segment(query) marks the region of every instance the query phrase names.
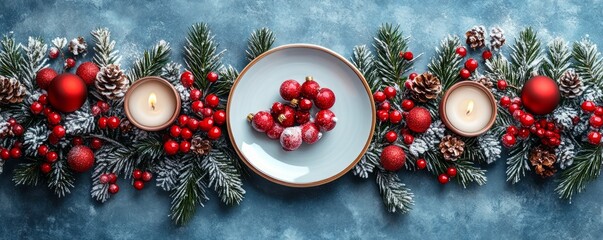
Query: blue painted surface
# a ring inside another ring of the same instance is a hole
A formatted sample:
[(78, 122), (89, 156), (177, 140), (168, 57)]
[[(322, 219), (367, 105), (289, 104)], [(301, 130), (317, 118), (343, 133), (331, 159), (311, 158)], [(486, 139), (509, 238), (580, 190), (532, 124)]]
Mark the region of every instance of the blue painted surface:
[[(121, 192), (105, 204), (98, 204), (89, 197), (90, 182), (88, 174), (80, 175), (73, 193), (62, 199), (56, 199), (45, 187), (29, 188), (13, 186), (10, 174), (0, 174), (0, 238), (99, 238), (103, 239), (160, 238), (223, 238), (227, 239), (256, 238), (301, 239), (313, 238), (348, 239), (385, 238), (524, 238), (535, 239), (558, 238), (602, 239), (603, 201), (603, 179), (593, 183), (570, 204), (557, 198), (553, 191), (556, 183), (529, 176), (515, 186), (505, 182), (505, 164), (502, 160), (488, 167), (488, 185), (464, 189), (456, 185), (439, 186), (434, 177), (424, 172), (403, 172), (400, 177), (416, 194), (416, 205), (409, 215), (396, 215), (385, 212), (373, 179), (360, 180), (348, 174), (334, 183), (312, 189), (293, 189), (280, 187), (254, 176), (246, 181), (247, 197), (240, 207), (224, 207), (213, 194), (206, 207), (199, 210), (191, 223), (184, 227), (176, 227), (169, 221), (169, 199), (166, 193), (152, 187), (138, 193), (123, 182)], [(384, 22), (400, 23), (403, 31), (413, 37), (410, 47), (415, 53), (426, 53), (415, 67), (422, 72), (434, 48), (446, 34), (461, 34), (472, 25), (502, 26), (510, 42), (525, 25), (537, 28), (543, 41), (559, 35), (574, 42), (587, 34), (596, 42), (603, 43), (600, 15), (603, 10), (602, 1), (532, 1), (520, 4), (504, 0), (471, 1), (466, 4), (430, 1), (376, 1), (369, 3), (360, 0), (346, 1), (227, 1), (219, 0), (195, 3), (183, 1), (45, 1), (25, 2), (4, 0), (0, 5), (0, 32), (14, 31), (17, 38), (24, 42), (29, 35), (39, 35), (49, 40), (57, 36), (73, 37), (88, 34), (93, 28), (101, 26), (110, 28), (127, 65), (144, 50), (163, 38), (175, 48), (174, 59), (181, 60), (181, 47), (188, 27), (193, 23), (203, 21), (210, 24), (222, 48), (228, 49), (224, 61), (241, 69), (244, 65), (244, 51), (248, 35), (253, 29), (266, 26), (277, 32), (277, 44), (300, 42), (321, 44), (349, 57), (353, 45), (370, 43), (377, 27)], [(15, 166), (10, 163), (7, 172)]]

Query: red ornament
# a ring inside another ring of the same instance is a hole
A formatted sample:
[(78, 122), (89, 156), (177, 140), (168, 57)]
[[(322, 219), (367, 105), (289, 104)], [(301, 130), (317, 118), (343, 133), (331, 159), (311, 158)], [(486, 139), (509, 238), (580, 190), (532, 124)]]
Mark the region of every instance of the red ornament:
[(383, 91), (387, 98), (390, 99), (394, 98), (396, 95), (396, 89), (394, 87), (390, 86), (386, 87)]
[(46, 145), (41, 145), (37, 148), (37, 152), (39, 156), (44, 156), (48, 153), (49, 149)]
[(328, 110), (320, 110), (316, 115), (316, 124), (320, 129), (320, 130), (324, 132), (329, 131), (335, 128), (337, 121), (337, 119), (335, 115), (332, 111)]
[(438, 176), (438, 182), (441, 184), (447, 184), (450, 180), (449, 176), (443, 173)]
[(20, 148), (14, 147), (10, 149), (10, 157), (13, 159), (18, 159), (22, 156), (22, 152)]
[(409, 145), (413, 143), (414, 141), (414, 136), (410, 134), (404, 134), (403, 137), (403, 142), (407, 145)]
[(432, 122), (432, 119), (430, 114), (428, 110), (422, 107), (416, 107), (411, 110), (410, 110), (406, 119), (406, 122), (409, 129), (414, 132), (419, 133), (424, 133), (429, 127)]
[(192, 131), (188, 128), (182, 128), (180, 136), (183, 137), (181, 138), (187, 140), (192, 139), (193, 135)]
[(78, 145), (73, 147), (69, 152), (67, 156), (67, 163), (70, 168), (74, 171), (80, 173), (85, 172), (92, 168), (94, 164), (94, 154), (91, 149), (87, 147), (82, 145)]
[(322, 136), (322, 134), (316, 124), (312, 123), (308, 123), (301, 126), (301, 134), (303, 143), (312, 144), (318, 141)]
[(191, 143), (187, 141), (182, 141), (181, 143), (180, 141), (179, 147), (179, 151), (183, 153), (187, 153), (190, 152), (191, 148)]
[(389, 113), (389, 119), (391, 123), (396, 124), (401, 122), (403, 118), (403, 117), (400, 111), (396, 110), (394, 110)]
[(75, 67), (76, 63), (75, 59), (71, 58), (67, 58), (65, 61), (64, 66), (65, 69), (69, 69)]
[(208, 73), (206, 77), (209, 82), (213, 82), (212, 83), (217, 81), (219, 77), (218, 74), (212, 71)]
[(281, 135), (284, 130), (284, 127), (279, 123), (274, 123), (273, 127), (270, 130), (266, 131), (266, 135), (271, 139), (279, 139)]
[(398, 137), (397, 133), (394, 131), (390, 131), (385, 134), (385, 140), (390, 143), (392, 143), (396, 141)]
[(50, 68), (42, 68), (36, 75), (36, 83), (39, 88), (47, 90), (49, 86), (52, 81), (58, 74), (54, 69)]
[(76, 75), (68, 73), (64, 73), (57, 76), (50, 84), (48, 88), (48, 99), (50, 104), (57, 110), (68, 113), (69, 112), (73, 112), (77, 110), (85, 103), (87, 96), (87, 89), (86, 85), (81, 78)]
[(192, 90), (191, 88), (189, 95), (190, 95), (190, 99), (191, 101), (195, 101), (200, 100), (202, 96), (202, 92), (198, 89), (194, 88)]
[(527, 81), (522, 90), (521, 97), (522, 102), (526, 109), (532, 113), (538, 115), (542, 115), (550, 113), (558, 106), (560, 99), (560, 95), (558, 86), (556, 82), (550, 78), (545, 76), (536, 76)]
[(502, 80), (498, 80), (497, 83), (497, 88), (502, 91), (506, 90), (507, 86), (508, 88), (508, 83), (504, 80), (500, 79)]
[(413, 53), (409, 51), (405, 52), (400, 52), (400, 57), (401, 57), (408, 61), (412, 60), (414, 57)]
[(219, 105), (220, 99), (214, 94), (210, 94), (206, 96), (205, 101), (205, 103), (209, 106), (207, 107), (213, 108), (217, 107)]
[(582, 110), (586, 112), (593, 112), (595, 111), (597, 107), (595, 103), (591, 101), (586, 101), (581, 104), (581, 106)]
[(423, 169), (427, 167), (427, 163), (426, 160), (421, 158), (420, 160), (419, 158), (416, 162), (418, 170), (419, 169)]
[(274, 102), (271, 108), (271, 113), (273, 117), (274, 118), (278, 118), (279, 115), (284, 111), (285, 107), (285, 105), (283, 103), (279, 102)]
[(301, 85), (296, 81), (291, 79), (283, 82), (280, 87), (279, 91), (282, 98), (288, 101), (299, 98), (301, 94)]
[[(316, 96), (315, 101), (315, 105), (320, 109), (330, 109), (335, 103), (336, 99), (335, 95), (331, 89), (327, 88), (322, 88)], [(385, 95), (387, 96), (388, 94), (386, 91)]]
[(153, 176), (151, 172), (145, 171), (144, 173), (143, 171), (142, 177), (142, 181), (147, 182), (151, 181)]
[(111, 129), (116, 129), (118, 128), (120, 124), (120, 120), (119, 118), (115, 116), (112, 116), (107, 119), (107, 126)]
[(300, 100), (298, 105), (299, 109), (304, 110), (309, 110), (311, 109), (313, 105), (312, 101), (306, 98)]
[(317, 82), (313, 80), (313, 78), (309, 76), (310, 77), (306, 77), (306, 81), (301, 85), (301, 95), (305, 98), (312, 100), (314, 100), (319, 91), (320, 87), (320, 86)]
[(174, 155), (178, 153), (179, 148), (179, 144), (175, 141), (170, 139), (164, 143), (163, 149), (164, 147), (164, 152), (168, 155)]
[(590, 131), (588, 135), (588, 139), (589, 143), (594, 144), (592, 145), (597, 145), (601, 143), (601, 139), (602, 139), (601, 133), (594, 131)]
[(265, 132), (271, 129), (274, 124), (274, 120), (270, 113), (269, 113), (265, 111), (260, 111), (256, 113), (256, 114), (248, 116), (248, 120), (251, 121), (252, 126), (256, 131), (261, 132)]
[(450, 177), (455, 177), (457, 174), (457, 169), (455, 167), (451, 166), (447, 168), (446, 174)]
[(456, 52), (459, 56), (463, 58), (465, 57), (467, 53), (467, 49), (465, 47), (461, 46), (460, 46), (456, 48)]
[(119, 186), (117, 184), (113, 183), (111, 184), (110, 184), (108, 188), (108, 192), (111, 194), (115, 194), (119, 192)]
[(309, 122), (311, 117), (309, 111), (296, 111), (295, 120), (296, 118), (296, 123), (302, 125)]
[(465, 63), (464, 65), (467, 70), (471, 72), (474, 72), (478, 67), (478, 61), (472, 58), (469, 58)]
[(226, 112), (223, 110), (219, 110), (215, 112), (214, 111), (213, 117), (215, 124), (220, 125), (224, 124), (226, 120)]
[(189, 71), (185, 71), (181, 74), (180, 79), (180, 81), (184, 87), (192, 87), (192, 86), (194, 83), (194, 75)]
[(414, 101), (409, 99), (406, 99), (402, 101), (401, 106), (404, 111), (409, 111), (415, 107), (415, 105)]
[(299, 148), (301, 145), (303, 141), (301, 127), (297, 126), (298, 127), (289, 127), (285, 129), (282, 133), (280, 137), (280, 142), (283, 149), (283, 150), (288, 151), (293, 151)]
[(213, 126), (214, 128), (214, 120), (211, 118), (206, 118), (200, 121), (199, 122), (198, 126), (201, 131), (208, 132)]
[(222, 133), (221, 129), (218, 127), (214, 126), (209, 130), (207, 134), (209, 139), (215, 140), (221, 137)]
[(511, 147), (515, 145), (516, 143), (516, 137), (512, 135), (508, 134), (504, 134), (502, 138), (502, 142), (504, 146), (509, 147)]
[(60, 52), (58, 48), (55, 47), (51, 47), (49, 51), (49, 58), (51, 59), (55, 59), (59, 56)]
[(395, 145), (390, 145), (384, 148), (383, 148), (382, 152), (380, 156), (380, 161), (381, 165), (385, 170), (390, 171), (397, 171), (403, 167), (405, 163), (406, 159), (406, 156), (402, 148), (399, 147)]
[(58, 125), (53, 128), (52, 133), (53, 135), (60, 139), (64, 137), (66, 135), (66, 131), (64, 127), (60, 125)]
[(47, 174), (51, 172), (52, 170), (52, 166), (48, 163), (42, 163), (40, 166), (40, 170), (43, 174)]
[(175, 137), (179, 137), (181, 133), (182, 129), (178, 126), (176, 125), (172, 125), (174, 126), (171, 126), (169, 131), (171, 136), (177, 138)]
[(383, 92), (379, 91), (376, 91), (373, 95), (374, 100), (379, 103), (385, 101), (386, 97), (386, 96)]
[(140, 169), (137, 169), (133, 170), (132, 174), (132, 178), (135, 180), (140, 180), (142, 177), (142, 173), (143, 173)]
[(135, 180), (137, 181), (134, 181), (133, 186), (136, 190), (142, 190), (144, 187), (144, 182), (139, 180)]
[(78, 67), (76, 71), (76, 75), (77, 75), (87, 84), (85, 85), (89, 85), (93, 84), (96, 79), (97, 75), (100, 70), (98, 66), (92, 62), (85, 62), (78, 66)]
[(467, 79), (471, 76), (471, 72), (468, 70), (464, 68), (460, 70), (459, 75), (462, 79)]
[(590, 125), (595, 128), (599, 128), (603, 126), (603, 118), (599, 116), (595, 115), (592, 115), (589, 120)]
[(493, 55), (491, 51), (489, 50), (485, 50), (482, 54), (482, 58), (485, 60), (487, 60), (491, 59)]
[(279, 115), (277, 119), (279, 123), (283, 125), (285, 127), (290, 127), (294, 125), (295, 124), (296, 112), (292, 107), (288, 106), (284, 106), (284, 108), (281, 114)]

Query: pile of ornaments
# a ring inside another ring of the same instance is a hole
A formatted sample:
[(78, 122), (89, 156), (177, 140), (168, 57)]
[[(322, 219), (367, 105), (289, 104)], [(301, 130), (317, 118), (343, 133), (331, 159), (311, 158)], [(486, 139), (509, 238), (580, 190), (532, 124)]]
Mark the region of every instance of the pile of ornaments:
[[(590, 101), (586, 101), (581, 104), (582, 110), (587, 113), (592, 114), (589, 118), (589, 123), (591, 130), (587, 136), (589, 143), (594, 144), (592, 145), (597, 145), (601, 144), (602, 136), (600, 131), (603, 126), (603, 106), (597, 106), (594, 102)], [(576, 119), (579, 120), (579, 118)]]
[[(328, 88), (321, 88), (319, 84), (309, 75), (303, 85), (295, 80), (287, 80), (282, 83), (279, 91), (281, 96), (288, 103), (275, 102), (269, 111), (258, 111), (257, 113), (248, 115), (248, 120), (256, 131), (264, 133), (271, 139), (279, 139), (282, 147), (285, 151), (293, 151), (298, 149), (303, 143), (312, 144), (316, 143), (322, 136), (322, 132), (328, 132), (335, 128), (337, 120), (336, 116), (330, 109), (335, 103), (335, 95), (333, 91)], [(312, 120), (310, 111), (315, 105), (319, 110)]]
[[(226, 121), (226, 112), (223, 110), (216, 110), (220, 102), (220, 98), (214, 94), (207, 94), (203, 100), (203, 94), (200, 90), (193, 87), (194, 77), (190, 71), (186, 71), (181, 74), (181, 83), (186, 87), (190, 88), (191, 109), (196, 116), (192, 116), (183, 114), (179, 116), (177, 121), (169, 129), (169, 134), (164, 143), (164, 150), (167, 155), (175, 155), (179, 153), (187, 153), (191, 151), (191, 140), (195, 133), (201, 132), (206, 134), (207, 138), (211, 140), (219, 139), (222, 135), (222, 129), (220, 128)], [(207, 80), (212, 83), (218, 81), (218, 75), (211, 71), (207, 76)]]

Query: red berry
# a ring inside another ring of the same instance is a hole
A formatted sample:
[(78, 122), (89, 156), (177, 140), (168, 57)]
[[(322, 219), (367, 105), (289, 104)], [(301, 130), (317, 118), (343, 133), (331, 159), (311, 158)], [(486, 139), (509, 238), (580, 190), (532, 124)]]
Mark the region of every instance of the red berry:
[(151, 181), (153, 176), (151, 172), (145, 171), (144, 173), (143, 171), (142, 177), (142, 181), (147, 182)]
[(451, 166), (447, 168), (446, 174), (450, 177), (455, 177), (457, 174), (457, 169), (454, 167)]
[(178, 124), (182, 127), (184, 127), (188, 122), (189, 117), (186, 115), (183, 114), (178, 117)]
[(102, 110), (102, 112), (106, 113), (107, 112), (110, 110), (110, 105), (106, 102), (102, 101), (98, 101), (96, 105)]
[(512, 115), (513, 115), (514, 119), (519, 120), (517, 121), (521, 121), (521, 119), (527, 114), (522, 110), (518, 110), (520, 109), (516, 110), (515, 110)]
[(56, 162), (58, 158), (58, 154), (56, 152), (52, 151), (48, 152), (45, 156), (46, 160), (47, 161), (45, 162), (52, 163)]
[(198, 125), (200, 130), (205, 132), (209, 131), (213, 126), (214, 128), (214, 120), (211, 118), (206, 118), (202, 120), (201, 120)]
[(194, 88), (190, 90), (190, 99), (191, 101), (195, 101), (200, 100), (202, 96), (202, 92), (198, 89)]
[(504, 96), (502, 97), (501, 97), (500, 101), (500, 105), (503, 107), (508, 108), (511, 104), (511, 100), (508, 96)]
[(595, 115), (599, 116), (603, 116), (603, 107), (596, 107), (594, 113)]
[(109, 179), (109, 183), (114, 184), (117, 182), (117, 175), (114, 173), (111, 173), (107, 174), (107, 175)]
[(414, 101), (409, 99), (406, 99), (402, 101), (401, 106), (403, 110), (408, 111), (409, 111), (415, 107), (415, 105)]
[(448, 175), (442, 173), (442, 174), (439, 175), (438, 178), (439, 183), (443, 184), (447, 184), (449, 181), (450, 180)]
[(199, 125), (199, 121), (197, 119), (193, 118), (189, 118), (187, 122), (186, 127), (192, 131), (194, 131), (198, 129)]
[[(315, 98), (314, 103), (317, 108), (322, 109), (329, 109), (335, 104), (336, 98), (334, 92), (328, 88), (321, 88)], [(387, 97), (387, 95), (389, 93), (385, 93)]]
[(512, 135), (508, 134), (504, 134), (502, 138), (502, 142), (504, 146), (509, 147), (511, 147), (515, 145), (516, 143), (516, 137)]
[(221, 129), (218, 127), (213, 126), (210, 130), (209, 130), (207, 134), (209, 139), (215, 140), (221, 137), (222, 133)]
[(408, 79), (413, 80), (417, 77), (415, 76), (418, 76), (418, 74), (414, 72), (410, 74), (409, 73)]
[(402, 114), (398, 110), (394, 110), (389, 113), (389, 119), (391, 123), (396, 124), (401, 122), (403, 118)]
[(97, 150), (101, 148), (103, 143), (101, 139), (97, 138), (92, 138), (90, 145), (92, 149), (93, 149)]
[(203, 110), (204, 106), (203, 102), (198, 100), (196, 101), (195, 101), (191, 103), (191, 107), (192, 111), (196, 113), (200, 113)]
[(38, 155), (43, 156), (44, 156), (48, 153), (49, 149), (46, 145), (40, 145), (37, 149), (37, 151)]
[(489, 50), (485, 50), (482, 54), (482, 58), (485, 60), (487, 60), (491, 59), (493, 55), (491, 51)]
[(582, 110), (588, 112), (593, 112), (595, 111), (597, 106), (596, 105), (594, 102), (590, 101), (586, 101), (581, 104), (581, 106)]
[(182, 128), (180, 136), (183, 138), (181, 139), (189, 140), (187, 139), (192, 139), (193, 135), (192, 131), (188, 128)]
[(517, 135), (519, 137), (523, 139), (524, 139), (528, 138), (530, 134), (530, 130), (526, 129), (528, 128), (523, 128), (521, 129), (520, 129)]
[(465, 63), (465, 67), (468, 71), (473, 72), (478, 68), (478, 61), (472, 58), (469, 58)]
[(100, 129), (104, 129), (108, 127), (107, 126), (108, 121), (106, 117), (100, 117), (98, 120), (98, 126)]
[(171, 136), (175, 138), (180, 136), (182, 130), (179, 126), (175, 125), (173, 125), (171, 126), (169, 131)]
[(385, 91), (383, 91), (387, 98), (390, 99), (394, 98), (396, 95), (396, 89), (394, 87), (390, 86), (387, 87), (383, 90)]
[(110, 183), (109, 182), (109, 176), (107, 174), (103, 174), (99, 176), (99, 183), (104, 184)]
[(421, 158), (420, 160), (419, 158), (416, 162), (418, 170), (419, 169), (423, 169), (427, 167), (427, 163), (426, 160)]
[(108, 192), (111, 194), (115, 194), (119, 192), (119, 186), (117, 184), (113, 183), (109, 185)]
[(219, 110), (215, 112), (214, 111), (213, 117), (214, 123), (217, 125), (221, 125), (225, 123), (226, 119), (226, 112), (223, 110)]
[(18, 124), (14, 124), (12, 127), (12, 131), (15, 136), (19, 136), (23, 135), (24, 131), (25, 131), (22, 125)]
[(391, 109), (391, 106), (389, 102), (387, 101), (384, 102), (379, 105), (379, 110), (383, 110), (388, 111)]
[(201, 113), (205, 118), (210, 117), (212, 116), (214, 112), (213, 111), (211, 108), (205, 107), (207, 108), (203, 108), (201, 112)]
[(31, 112), (35, 114), (39, 114), (43, 112), (44, 107), (40, 102), (36, 101), (32, 103), (30, 107)]
[(66, 135), (66, 131), (64, 127), (60, 125), (56, 125), (53, 129), (52, 132), (53, 135), (60, 139), (64, 137)]
[(386, 133), (385, 138), (387, 142), (392, 143), (396, 141), (398, 137), (397, 133), (393, 131), (390, 131)]
[(71, 58), (67, 58), (65, 61), (64, 67), (67, 69), (72, 68), (74, 67), (76, 63), (75, 59)]
[(379, 103), (385, 101), (386, 97), (386, 96), (383, 92), (379, 91), (378, 91), (373, 94), (373, 96), (374, 100)]
[(516, 104), (511, 104), (508, 109), (509, 113), (513, 114), (515, 112), (519, 110), (520, 110), (520, 106)]
[(509, 126), (509, 128), (508, 126), (506, 130), (507, 134), (509, 134), (515, 136), (519, 133), (519, 131), (517, 127), (515, 126)]
[(312, 100), (314, 100), (319, 91), (320, 87), (318, 83), (317, 82), (313, 80), (313, 78), (309, 76), (310, 77), (306, 77), (306, 81), (301, 85), (301, 95), (305, 98)]
[(84, 141), (82, 137), (77, 136), (72, 139), (72, 143), (74, 146), (83, 145)]
[(602, 126), (603, 126), (603, 118), (599, 116), (595, 115), (592, 115), (589, 120), (589, 122), (592, 127), (599, 128)]
[(49, 58), (51, 59), (55, 59), (59, 56), (60, 52), (58, 48), (56, 47), (51, 47), (49, 51)]
[(170, 139), (164, 143), (164, 152), (168, 155), (174, 155), (178, 153), (179, 148), (179, 144), (175, 141)]
[(40, 166), (40, 170), (43, 174), (47, 174), (51, 172), (52, 170), (52, 166), (48, 163), (42, 163)]
[(22, 156), (22, 152), (20, 148), (18, 148), (14, 147), (10, 149), (10, 155), (12, 159), (18, 159)]
[(206, 77), (209, 82), (213, 82), (212, 83), (217, 81), (219, 77), (218, 74), (212, 71), (208, 73)]
[(403, 142), (407, 145), (409, 145), (413, 143), (414, 141), (414, 136), (410, 134), (404, 134), (403, 137)]
[(504, 80), (500, 79), (502, 80), (498, 80), (497, 83), (497, 85), (498, 89), (502, 91), (506, 90), (507, 86), (508, 88), (508, 83)]
[(465, 57), (467, 53), (467, 49), (465, 47), (461, 46), (460, 46), (456, 48), (456, 53), (461, 57)]
[(313, 105), (312, 101), (306, 98), (300, 100), (298, 105), (299, 109), (304, 110), (309, 110), (311, 109)]
[(337, 119), (335, 115), (332, 111), (328, 110), (320, 110), (320, 111), (316, 113), (315, 122), (315, 124), (319, 127), (322, 132), (326, 132), (331, 130), (335, 128), (337, 121)]
[(467, 79), (471, 76), (471, 72), (468, 70), (464, 68), (460, 70), (459, 75), (462, 79)]
[(140, 180), (142, 176), (142, 171), (140, 169), (136, 169), (134, 170), (133, 170), (132, 174), (132, 178), (135, 180)]
[(185, 71), (181, 74), (180, 79), (180, 80), (183, 86), (186, 87), (190, 87), (193, 85), (194, 81), (194, 77), (191, 71)]
[(535, 122), (535, 121), (534, 117), (530, 114), (525, 114), (521, 117), (520, 121), (521, 123), (524, 127), (528, 127), (534, 124)]
[(61, 116), (57, 113), (51, 112), (53, 113), (48, 114), (47, 118), (48, 122), (52, 125), (56, 125), (60, 123), (61, 119)]
[(17, 123), (16, 119), (11, 117), (7, 122), (8, 122), (10, 126), (14, 126), (16, 123), (17, 125)]
[(301, 94), (301, 85), (296, 81), (291, 79), (283, 82), (280, 87), (279, 91), (282, 98), (288, 101), (299, 98)]
[(601, 141), (602, 137), (600, 133), (595, 131), (590, 131), (588, 135), (588, 139), (589, 143), (594, 144), (592, 145), (597, 145), (601, 143)]
[(38, 102), (44, 105), (46, 105), (48, 103), (47, 96), (46, 94), (41, 94), (38, 99)]
[(184, 153), (188, 153), (190, 151), (191, 147), (191, 143), (187, 141), (182, 141), (181, 143), (180, 141), (179, 148), (180, 152)]
[(120, 124), (120, 120), (119, 118), (115, 116), (112, 116), (107, 119), (107, 126), (111, 129), (116, 129), (118, 128)]
[(56, 145), (58, 144), (60, 139), (54, 135), (52, 134), (51, 133), (48, 137), (49, 144), (50, 142), (52, 145)]
[(220, 99), (214, 94), (208, 94), (205, 99), (205, 103), (211, 108), (214, 108), (218, 106), (220, 102)]
[(95, 105), (91, 107), (91, 111), (93, 115), (94, 116), (98, 116), (101, 112), (102, 111), (101, 108)]
[(10, 159), (10, 151), (8, 149), (2, 148), (0, 151), (0, 158), (5, 161)]
[(380, 121), (384, 122), (382, 121), (387, 121), (389, 118), (389, 113), (387, 111), (383, 110), (378, 110), (377, 113), (377, 117)]
[(400, 57), (401, 57), (408, 61), (412, 60), (414, 57), (413, 53), (409, 51), (405, 52), (400, 52)]

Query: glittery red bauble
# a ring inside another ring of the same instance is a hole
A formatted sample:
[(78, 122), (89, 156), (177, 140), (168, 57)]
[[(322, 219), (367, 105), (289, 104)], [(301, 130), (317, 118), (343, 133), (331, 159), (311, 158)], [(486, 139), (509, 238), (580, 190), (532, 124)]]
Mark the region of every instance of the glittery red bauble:
[(52, 81), (58, 74), (54, 69), (50, 68), (42, 68), (36, 75), (36, 83), (40, 89), (48, 89), (49, 86)]
[(432, 122), (432, 119), (430, 114), (428, 110), (422, 107), (416, 107), (411, 110), (410, 110), (406, 119), (406, 122), (409, 129), (414, 132), (419, 133), (424, 133), (429, 127)]
[(76, 73), (87, 85), (89, 85), (93, 84), (95, 80), (97, 75), (100, 70), (98, 66), (92, 62), (85, 62), (78, 66)]
[(397, 171), (403, 167), (405, 163), (405, 154), (402, 148), (399, 147), (394, 145), (390, 145), (390, 146), (385, 147), (382, 151), (380, 158), (380, 161), (383, 168), (388, 171)]
[(524, 86), (522, 90), (521, 97), (522, 102), (525, 108), (530, 112), (536, 115), (542, 115), (550, 113), (557, 107), (560, 101), (560, 94), (558, 86), (556, 82), (552, 79), (548, 77), (544, 76), (536, 76), (527, 81)]
[(84, 103), (87, 97), (87, 89), (86, 85), (82, 79), (76, 75), (69, 73), (63, 73), (54, 78), (50, 84), (48, 88), (48, 99), (50, 104), (57, 110), (64, 112), (73, 112), (79, 109)]
[(283, 132), (280, 137), (280, 142), (283, 149), (283, 150), (288, 151), (293, 151), (299, 148), (303, 142), (302, 135), (301, 127), (297, 126), (296, 127), (292, 127), (286, 128)]
[(67, 158), (67, 162), (70, 168), (74, 171), (80, 173), (85, 172), (92, 168), (94, 164), (94, 155), (93, 151), (89, 148), (83, 145), (79, 145), (72, 148), (69, 152)]

